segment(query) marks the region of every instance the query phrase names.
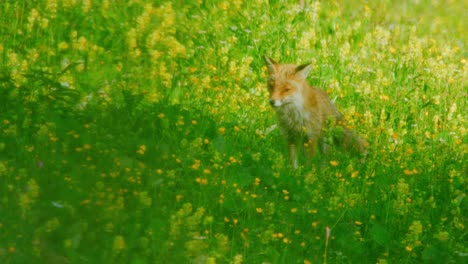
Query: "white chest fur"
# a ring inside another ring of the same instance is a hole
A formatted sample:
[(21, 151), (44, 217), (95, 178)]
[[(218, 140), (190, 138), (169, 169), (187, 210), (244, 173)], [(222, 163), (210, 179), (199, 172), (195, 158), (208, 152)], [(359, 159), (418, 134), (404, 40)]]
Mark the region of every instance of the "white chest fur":
[(276, 110), (279, 121), (281, 128), (286, 135), (292, 137), (296, 137), (305, 132), (308, 136), (311, 136), (313, 132), (308, 126), (312, 117), (311, 112), (307, 111), (304, 105), (304, 99), (300, 93), (297, 93), (292, 95), (284, 101), (281, 106), (275, 108)]

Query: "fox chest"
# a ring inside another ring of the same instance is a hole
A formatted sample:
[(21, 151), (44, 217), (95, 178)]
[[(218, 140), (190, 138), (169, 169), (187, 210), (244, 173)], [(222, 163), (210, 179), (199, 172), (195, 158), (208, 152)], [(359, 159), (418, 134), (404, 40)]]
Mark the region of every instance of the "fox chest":
[(290, 139), (296, 139), (300, 137), (306, 136), (310, 138), (319, 133), (320, 125), (321, 122), (317, 114), (304, 108), (303, 106), (299, 106), (294, 104), (288, 104), (276, 109), (277, 114), (278, 118), (279, 124), (284, 134)]

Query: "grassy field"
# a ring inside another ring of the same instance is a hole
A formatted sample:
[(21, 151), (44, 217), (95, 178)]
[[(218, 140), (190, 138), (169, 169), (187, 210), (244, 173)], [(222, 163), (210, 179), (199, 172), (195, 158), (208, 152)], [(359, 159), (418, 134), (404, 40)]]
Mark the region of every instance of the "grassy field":
[[(306, 1), (303, 8), (296, 1), (264, 0), (243, 1), (87, 0), (3, 0), (0, 6), (0, 241), (0, 263), (402, 263), (468, 263), (467, 120), (468, 79), (466, 1), (421, 0), (417, 1)], [(263, 53), (283, 62), (298, 63), (312, 62), (314, 67), (309, 77), (310, 83), (327, 91), (348, 121), (370, 144), (368, 157), (365, 163), (338, 150), (294, 172), (288, 163), (286, 143), (277, 127), (275, 115), (268, 103)]]

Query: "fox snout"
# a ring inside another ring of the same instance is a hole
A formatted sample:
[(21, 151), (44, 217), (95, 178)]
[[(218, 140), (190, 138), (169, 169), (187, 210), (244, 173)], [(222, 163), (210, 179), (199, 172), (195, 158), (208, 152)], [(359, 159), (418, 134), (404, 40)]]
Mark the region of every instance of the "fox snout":
[(279, 107), (283, 104), (282, 100), (274, 99), (270, 99), (269, 102), (272, 107)]

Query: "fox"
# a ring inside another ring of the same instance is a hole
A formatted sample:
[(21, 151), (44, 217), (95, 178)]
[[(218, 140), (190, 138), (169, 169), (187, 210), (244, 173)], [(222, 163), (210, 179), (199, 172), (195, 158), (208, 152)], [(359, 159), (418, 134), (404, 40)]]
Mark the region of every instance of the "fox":
[(363, 157), (367, 155), (367, 149), (368, 145), (367, 141), (360, 137), (357, 132), (346, 126), (343, 115), (338, 111), (326, 92), (320, 89), (309, 85), (306, 79), (312, 68), (312, 63), (308, 63), (300, 65), (290, 64), (281, 64), (264, 54), (263, 58), (267, 67), (267, 84), (269, 95), (269, 102), (276, 113), (280, 129), (287, 139), (288, 147), (289, 159), (294, 169), (298, 169), (298, 149), (300, 145), (304, 145), (306, 155), (311, 159), (316, 156), (316, 152), (319, 145), (321, 153), (326, 153), (329, 141), (326, 133), (329, 129), (334, 132), (331, 138), (334, 143), (353, 153), (362, 155)]

